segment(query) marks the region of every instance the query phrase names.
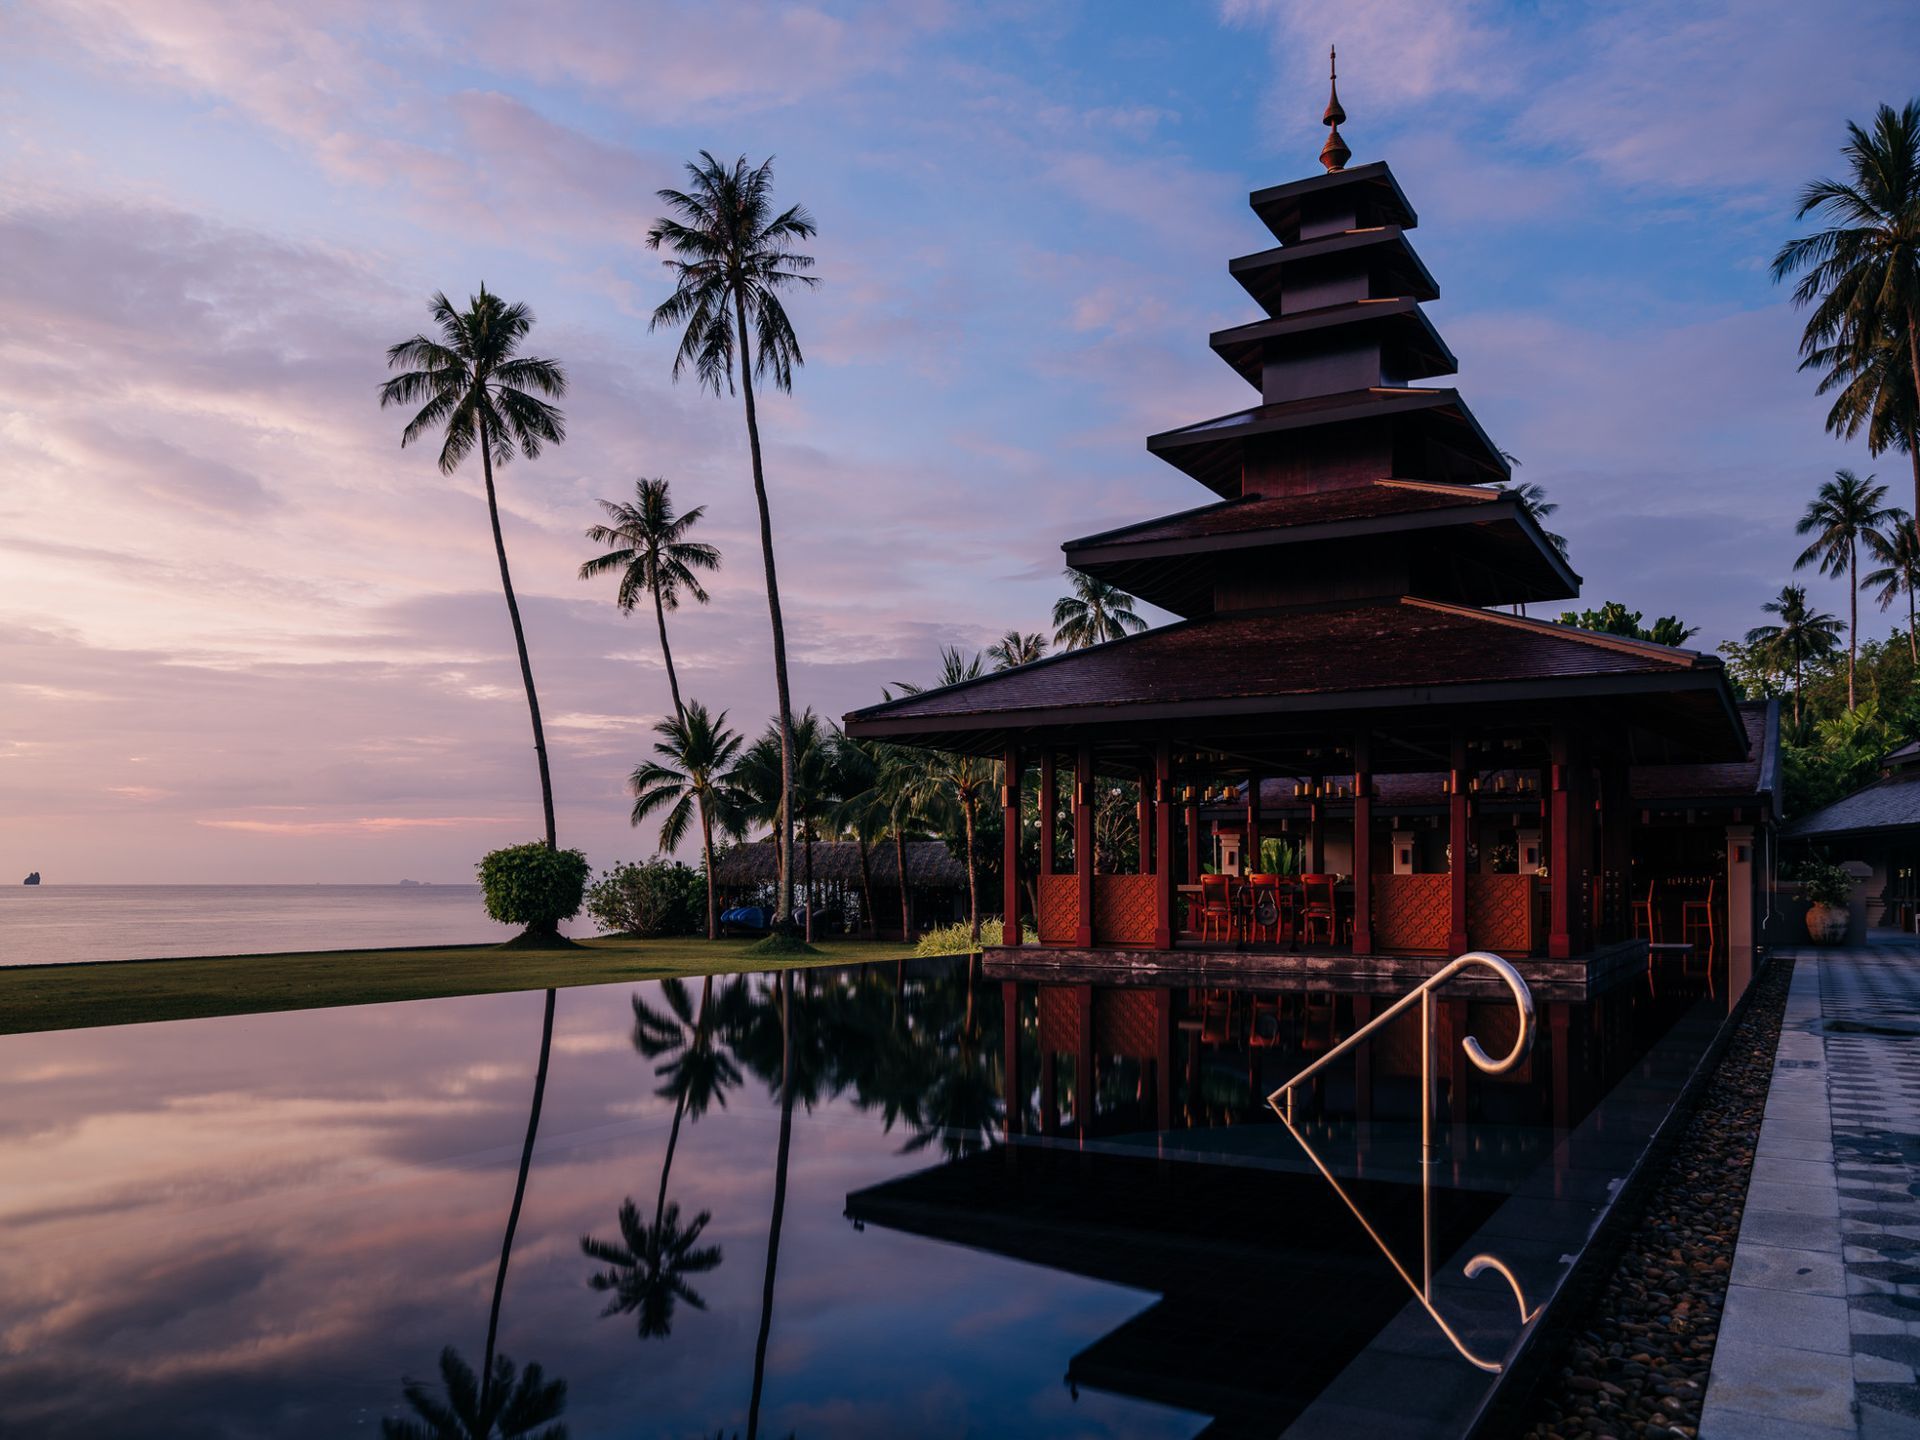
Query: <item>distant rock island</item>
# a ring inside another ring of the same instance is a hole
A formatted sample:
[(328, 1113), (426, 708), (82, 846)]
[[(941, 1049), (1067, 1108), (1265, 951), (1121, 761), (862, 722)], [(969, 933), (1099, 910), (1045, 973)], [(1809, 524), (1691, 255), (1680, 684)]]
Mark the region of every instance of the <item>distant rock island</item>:
[(29, 886), (36, 886), (41, 884), (41, 873), (36, 870), (31, 872), (27, 875), (22, 883)]

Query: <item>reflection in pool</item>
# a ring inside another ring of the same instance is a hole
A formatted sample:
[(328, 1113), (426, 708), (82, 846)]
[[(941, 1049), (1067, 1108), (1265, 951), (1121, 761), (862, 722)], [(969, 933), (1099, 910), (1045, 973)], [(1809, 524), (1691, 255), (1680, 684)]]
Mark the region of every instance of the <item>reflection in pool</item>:
[[(1058, 985), (985, 976), (961, 962), (614, 986), (0, 1038), (0, 1434), (186, 1436), (402, 1434), (889, 1436), (908, 1435), (1243, 1436), (1313, 1433), (1339, 1384), (1386, 1356), (1442, 1434), (1484, 1398), (1489, 1376), (1394, 1336), (1409, 1293), (1345, 1201), (1400, 1258), (1497, 1250), (1530, 1295), (1550, 1294), (1568, 1244), (1656, 1119), (1673, 1037), (1710, 1035), (1727, 1002), (1726, 974), (1667, 962), (1596, 1001), (1542, 1003), (1539, 1044), (1511, 1076), (1487, 1077), (1442, 1060), (1439, 1157), (1424, 1207), (1417, 1118), (1417, 1036), (1397, 1021), (1309, 1082), (1293, 1122), (1340, 1189), (1329, 1184), (1263, 1097), (1386, 1003), (1364, 993)], [(1504, 1353), (1519, 1331), (1511, 1294), (1489, 1277), (1445, 1296), (1446, 1312), (1479, 1353)], [(1440, 1007), (1446, 1056), (1468, 1030), (1501, 1051), (1501, 1000), (1454, 997)]]

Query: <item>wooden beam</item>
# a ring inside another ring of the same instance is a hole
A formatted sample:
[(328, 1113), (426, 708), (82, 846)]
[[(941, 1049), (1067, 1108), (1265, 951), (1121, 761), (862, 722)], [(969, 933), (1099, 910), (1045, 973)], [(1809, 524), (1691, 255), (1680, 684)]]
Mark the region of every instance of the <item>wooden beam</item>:
[(1470, 777), (1468, 771), (1467, 739), (1463, 731), (1456, 729), (1451, 740), (1450, 792), (1449, 796), (1450, 898), (1449, 952), (1456, 956), (1468, 950), (1467, 915)]

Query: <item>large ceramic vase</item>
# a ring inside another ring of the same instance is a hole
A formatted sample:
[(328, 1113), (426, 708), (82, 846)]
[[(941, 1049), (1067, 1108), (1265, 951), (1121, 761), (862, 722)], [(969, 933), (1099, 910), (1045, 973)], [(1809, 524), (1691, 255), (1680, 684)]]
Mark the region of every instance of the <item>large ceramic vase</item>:
[(1809, 934), (1814, 942), (1824, 944), (1837, 944), (1845, 938), (1849, 920), (1849, 909), (1845, 906), (1814, 904), (1807, 911), (1806, 922)]

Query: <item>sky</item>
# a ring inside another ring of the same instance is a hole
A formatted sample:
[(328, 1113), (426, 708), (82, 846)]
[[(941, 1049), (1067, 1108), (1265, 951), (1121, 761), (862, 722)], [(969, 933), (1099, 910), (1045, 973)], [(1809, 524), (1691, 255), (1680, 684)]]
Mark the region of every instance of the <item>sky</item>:
[[(1585, 598), (1685, 618), (1703, 649), (1745, 631), (1793, 571), (1793, 523), (1817, 483), (1847, 465), (1909, 490), (1906, 460), (1835, 442), (1796, 352), (1800, 321), (1767, 271), (1806, 180), (1839, 171), (1845, 122), (1912, 95), (1920, 32), (1906, 0), (1582, 5), (1238, 0), (1207, 4), (905, 0), (819, 5), (470, 0), (5, 0), (0, 5), (0, 882), (39, 868), (49, 883), (462, 882), (483, 851), (541, 833), (535, 760), (477, 470), (446, 477), (375, 400), (387, 346), (425, 327), (427, 296), (488, 287), (533, 308), (531, 350), (567, 366), (567, 442), (499, 475), (505, 531), (552, 750), (560, 836), (600, 866), (653, 853), (655, 829), (629, 827), (624, 782), (670, 703), (651, 621), (576, 576), (597, 504), (657, 474), (726, 557), (709, 604), (668, 617), (683, 689), (754, 733), (772, 711), (770, 638), (740, 405), (670, 376), (674, 336), (647, 323), (671, 282), (644, 234), (696, 152), (775, 158), (776, 196), (813, 212), (820, 287), (790, 301), (806, 364), (760, 408), (796, 702), (836, 718), (1011, 628), (1042, 629), (1062, 588), (1060, 542), (1210, 498), (1144, 449), (1148, 434), (1244, 407), (1252, 392), (1205, 347), (1208, 331), (1257, 317), (1226, 261), (1272, 243), (1245, 204), (1249, 190), (1318, 173), (1327, 44), (1338, 43), (1352, 164), (1387, 159), (1422, 220), (1413, 240), (1443, 290), (1428, 312), (1461, 361), (1456, 384), (1488, 432), (1556, 502)], [(1803, 575), (1824, 606), (1845, 613), (1839, 583)]]

